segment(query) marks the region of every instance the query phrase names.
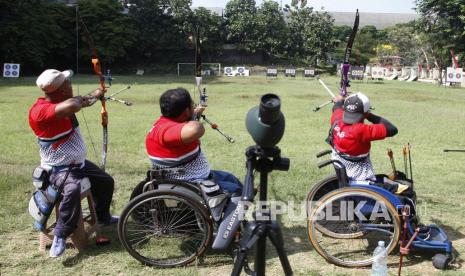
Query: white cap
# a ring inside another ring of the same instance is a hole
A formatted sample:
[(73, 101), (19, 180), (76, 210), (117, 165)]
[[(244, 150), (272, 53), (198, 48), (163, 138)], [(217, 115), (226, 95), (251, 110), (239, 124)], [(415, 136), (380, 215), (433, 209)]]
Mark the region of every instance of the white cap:
[(65, 80), (70, 78), (74, 75), (72, 70), (66, 70), (62, 72), (55, 69), (48, 69), (43, 72), (39, 76), (36, 81), (37, 86), (42, 89), (45, 93), (50, 93), (54, 92), (62, 85)]
[(385, 242), (383, 241), (378, 241), (378, 246), (380, 246), (384, 247), (385, 246)]

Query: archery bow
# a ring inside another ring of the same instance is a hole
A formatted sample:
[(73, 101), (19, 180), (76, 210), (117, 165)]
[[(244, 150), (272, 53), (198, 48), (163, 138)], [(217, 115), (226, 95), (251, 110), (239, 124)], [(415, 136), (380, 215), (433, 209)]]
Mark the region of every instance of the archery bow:
[[(347, 87), (350, 87), (350, 82), (348, 78), (348, 74), (350, 67), (349, 59), (351, 54), (352, 50), (353, 43), (358, 30), (359, 22), (359, 13), (357, 8), (356, 15), (353, 28), (346, 47), (342, 66), (341, 67), (341, 76), (340, 89), (339, 94), (344, 97), (348, 95)], [(317, 78), (327, 92), (331, 95), (332, 99), (336, 98), (335, 97), (334, 93), (327, 87), (321, 79), (317, 75)], [(333, 102), (332, 100), (322, 104), (318, 106), (313, 109), (314, 112), (319, 111), (323, 107)]]
[[(88, 29), (81, 16), (79, 15), (81, 22), (83, 26), (84, 32), (91, 54), (91, 60), (93, 67), (94, 72), (99, 78), (100, 89), (105, 92), (107, 88), (105, 85), (105, 76), (102, 74), (100, 62), (98, 58), (95, 46), (92, 38)], [(105, 170), (106, 161), (107, 157), (108, 141), (108, 113), (106, 109), (106, 100), (105, 96), (100, 98), (102, 108), (101, 109), (101, 123), (103, 130), (102, 154), (101, 158), (101, 166), (102, 170)]]
[[(203, 107), (208, 107), (208, 96), (206, 93), (206, 88), (201, 88), (202, 80), (202, 74), (201, 51), (200, 30), (198, 26), (195, 31), (195, 73), (196, 87), (198, 91), (199, 95), (199, 100), (200, 100), (199, 104)], [(235, 142), (234, 138), (224, 133), (218, 128), (217, 124), (210, 121), (203, 113), (200, 117), (196, 118), (198, 120), (202, 119), (211, 126), (211, 128), (219, 132), (223, 136), (231, 143)]]
[(346, 96), (348, 92), (346, 87), (350, 87), (348, 76), (348, 74), (350, 66), (349, 60), (352, 49), (353, 43), (358, 30), (359, 22), (359, 13), (357, 8), (356, 12), (356, 16), (352, 32), (349, 38), (346, 49), (345, 51), (343, 64), (341, 68), (341, 82), (340, 95), (342, 96)]

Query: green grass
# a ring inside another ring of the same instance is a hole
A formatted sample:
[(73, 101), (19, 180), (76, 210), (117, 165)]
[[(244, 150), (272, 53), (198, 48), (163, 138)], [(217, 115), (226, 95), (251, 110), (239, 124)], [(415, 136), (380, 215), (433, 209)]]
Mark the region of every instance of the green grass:
[[(124, 250), (117, 239), (116, 229), (111, 227), (104, 228), (102, 233), (111, 237), (113, 241), (109, 246), (97, 247), (92, 241), (88, 250), (82, 254), (73, 249), (68, 249), (64, 257), (54, 260), (39, 254), (37, 233), (32, 229), (32, 220), (26, 210), (33, 189), (30, 178), (32, 170), (39, 161), (37, 142), (28, 125), (28, 108), (41, 94), (32, 77), (19, 80), (0, 80), (0, 120), (3, 131), (0, 144), (0, 198), (2, 205), (0, 209), (0, 273), (5, 275), (20, 274), (98, 274), (125, 275), (155, 273), (159, 275), (228, 275), (232, 268), (230, 258), (225, 254), (208, 251), (203, 264), (175, 269), (157, 269), (141, 265)], [(465, 154), (441, 152), (446, 148), (464, 148), (465, 122), (465, 89), (440, 87), (435, 85), (394, 81), (380, 83), (353, 82), (350, 91), (361, 91), (367, 94), (376, 108), (374, 112), (388, 118), (400, 129), (396, 137), (373, 143), (372, 157), (377, 173), (390, 172), (390, 165), (386, 152), (387, 147), (394, 150), (398, 169), (403, 169), (401, 149), (409, 141), (412, 146), (413, 172), (423, 223), (435, 222), (445, 228), (458, 253), (465, 250), (464, 175)], [(317, 80), (252, 78), (218, 78), (205, 80), (210, 103), (206, 114), (227, 133), (236, 138), (236, 144), (231, 144), (212, 130), (207, 132), (202, 141), (202, 147), (213, 168), (231, 171), (242, 180), (245, 173), (244, 152), (253, 142), (246, 130), (244, 121), (245, 115), (250, 108), (258, 104), (260, 95), (271, 92), (278, 94), (282, 101), (282, 110), (286, 118), (286, 131), (279, 145), (283, 156), (290, 158), (292, 166), (288, 172), (272, 172), (269, 182), (269, 197), (281, 200), (303, 201), (312, 185), (332, 171), (328, 168), (317, 170), (315, 153), (328, 147), (324, 142), (329, 126), (329, 106), (317, 113), (312, 112), (312, 108), (330, 99)], [(150, 164), (145, 152), (145, 135), (159, 115), (158, 98), (165, 89), (181, 86), (193, 91), (193, 78), (134, 76), (115, 76), (114, 86), (109, 92), (114, 92), (128, 84), (132, 84), (132, 89), (117, 96), (135, 103), (130, 107), (108, 101), (109, 123), (109, 147), (107, 170), (117, 180), (112, 213), (119, 214), (127, 203), (132, 188), (143, 178)], [(369, 269), (346, 269), (327, 264), (312, 248), (307, 240), (305, 221), (292, 221), (282, 218), (286, 249), (296, 275), (350, 275), (369, 274)], [(98, 163), (101, 144), (101, 132), (99, 108), (98, 104), (84, 110), (90, 135), (82, 116), (78, 116), (88, 148), (88, 158)], [(457, 275), (465, 273), (464, 268), (440, 272), (433, 268), (429, 256), (409, 260), (403, 271), (406, 275), (442, 274)], [(97, 80), (92, 76), (79, 76), (73, 80), (75, 93), (85, 94), (97, 87)], [(267, 270), (271, 276), (283, 274), (273, 248), (268, 247)], [(325, 83), (335, 91), (339, 81), (333, 77), (325, 77)], [(91, 144), (91, 137), (97, 152), (95, 156)], [(390, 261), (395, 263), (398, 257), (392, 257)], [(391, 268), (390, 273), (396, 272), (396, 268)]]

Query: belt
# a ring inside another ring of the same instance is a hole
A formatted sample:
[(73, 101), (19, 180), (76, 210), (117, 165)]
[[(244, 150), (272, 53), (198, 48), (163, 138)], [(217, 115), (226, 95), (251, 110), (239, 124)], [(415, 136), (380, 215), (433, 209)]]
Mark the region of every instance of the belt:
[(334, 147), (333, 148), (334, 150), (338, 156), (345, 160), (352, 162), (359, 162), (365, 160), (369, 157), (369, 154), (361, 156), (352, 156), (341, 152)]
[(69, 170), (70, 167), (74, 167), (82, 169), (84, 167), (85, 163), (84, 162), (82, 163), (65, 165), (55, 166), (50, 166), (52, 167), (51, 171), (53, 172), (51, 173), (57, 173)]

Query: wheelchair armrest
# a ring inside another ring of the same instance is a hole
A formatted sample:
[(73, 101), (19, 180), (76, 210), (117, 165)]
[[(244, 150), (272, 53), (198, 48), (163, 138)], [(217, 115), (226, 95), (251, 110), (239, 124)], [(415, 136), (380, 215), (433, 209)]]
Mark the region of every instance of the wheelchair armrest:
[(332, 153), (332, 150), (328, 149), (329, 150), (324, 150), (318, 153), (317, 153), (316, 157), (319, 158), (321, 157), (329, 154)]
[(322, 168), (333, 163), (333, 160), (328, 160), (318, 163), (318, 165), (317, 165), (320, 170)]
[(340, 187), (345, 187), (349, 185), (349, 180), (344, 164), (338, 160), (327, 160), (318, 164), (318, 166), (320, 169), (330, 164), (333, 164), (335, 169), (339, 184)]

